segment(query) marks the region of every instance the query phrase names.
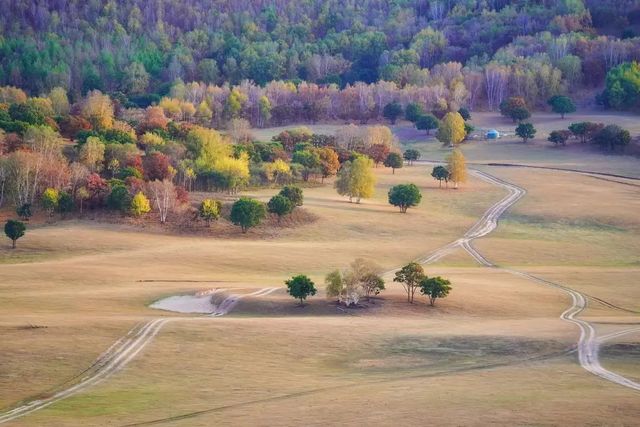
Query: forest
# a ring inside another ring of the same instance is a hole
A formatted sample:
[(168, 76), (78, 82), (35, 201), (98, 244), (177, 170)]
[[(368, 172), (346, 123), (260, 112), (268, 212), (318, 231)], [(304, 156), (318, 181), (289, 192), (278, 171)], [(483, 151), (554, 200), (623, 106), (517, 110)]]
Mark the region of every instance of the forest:
[[(37, 2), (4, 0), (0, 20), (0, 84), (20, 87), (33, 96), (43, 94), (58, 86), (67, 90), (74, 101), (93, 89), (108, 93), (125, 105), (145, 107), (167, 95), (176, 81), (198, 82), (200, 94), (190, 96), (201, 99), (207, 92), (228, 91), (229, 86), (254, 87), (246, 91), (268, 96), (273, 82), (293, 88), (298, 92), (350, 90), (357, 92), (385, 81), (384, 91), (422, 92), (429, 102), (456, 102), (467, 96), (469, 107), (495, 109), (506, 94), (523, 97), (534, 107), (543, 106), (548, 97), (565, 91), (590, 90), (601, 87), (608, 70), (622, 63), (640, 59), (640, 39), (636, 38), (640, 21), (640, 1), (524, 0), (494, 0), (296, 1), (227, 0), (81, 1), (42, 0)], [(480, 88), (490, 82), (491, 90)], [(606, 96), (599, 103), (609, 104)]]

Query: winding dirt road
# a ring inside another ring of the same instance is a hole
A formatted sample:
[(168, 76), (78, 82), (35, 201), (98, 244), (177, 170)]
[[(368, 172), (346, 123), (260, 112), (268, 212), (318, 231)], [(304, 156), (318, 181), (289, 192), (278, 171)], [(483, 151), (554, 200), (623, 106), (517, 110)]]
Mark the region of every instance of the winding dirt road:
[[(489, 208), (479, 220), (459, 239), (444, 246), (417, 261), (424, 264), (433, 263), (459, 248), (463, 248), (467, 252), (480, 264), (487, 267), (501, 270), (533, 281), (546, 286), (550, 286), (562, 290), (572, 298), (572, 305), (559, 316), (563, 320), (579, 326), (580, 335), (577, 347), (579, 362), (584, 369), (604, 379), (640, 392), (640, 384), (625, 377), (605, 369), (600, 363), (598, 356), (600, 343), (620, 336), (639, 331), (637, 327), (624, 330), (598, 337), (595, 328), (588, 322), (577, 317), (586, 307), (589, 296), (561, 285), (527, 273), (507, 268), (502, 268), (492, 263), (473, 247), (472, 241), (487, 235), (497, 228), (499, 217), (527, 193), (524, 189), (481, 171), (473, 170), (473, 175), (489, 183), (508, 190), (508, 195)], [(77, 378), (72, 386), (62, 389), (45, 398), (29, 401), (11, 410), (0, 414), (0, 424), (16, 419), (46, 407), (95, 385), (121, 370), (130, 362), (147, 346), (166, 323), (177, 320), (202, 320), (208, 317), (170, 317), (153, 319), (132, 329), (127, 335), (116, 342), (95, 361), (93, 365)], [(280, 289), (274, 287), (261, 289), (249, 294), (237, 294), (229, 295), (210, 316), (222, 316), (230, 312), (241, 299), (250, 296), (256, 297), (265, 296)], [(397, 270), (384, 273), (390, 275)]]
[[(154, 319), (133, 328), (127, 335), (116, 342), (93, 363), (90, 368), (74, 379), (73, 385), (55, 392), (49, 397), (29, 401), (11, 410), (0, 414), (0, 424), (11, 421), (51, 405), (57, 402), (87, 389), (105, 380), (122, 369), (136, 357), (154, 338), (161, 328), (169, 322), (179, 320), (184, 321), (203, 320), (209, 317), (166, 317)], [(280, 288), (272, 287), (263, 289), (247, 294), (234, 294), (227, 296), (210, 316), (218, 317), (229, 313), (241, 299), (248, 297), (256, 297), (265, 296), (274, 292)]]

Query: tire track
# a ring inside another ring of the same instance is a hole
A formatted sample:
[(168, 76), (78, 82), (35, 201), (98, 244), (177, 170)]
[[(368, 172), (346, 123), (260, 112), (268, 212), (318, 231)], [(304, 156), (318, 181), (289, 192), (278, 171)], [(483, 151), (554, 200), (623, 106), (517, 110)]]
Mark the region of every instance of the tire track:
[[(586, 321), (576, 317), (587, 308), (587, 296), (577, 291), (567, 287), (525, 272), (507, 268), (502, 268), (490, 262), (471, 245), (471, 241), (488, 234), (497, 227), (498, 220), (503, 213), (525, 195), (526, 191), (522, 188), (483, 172), (477, 171), (471, 171), (474, 175), (483, 180), (506, 189), (510, 194), (490, 208), (485, 215), (461, 240), (461, 245), (479, 264), (491, 268), (495, 268), (536, 282), (541, 284), (559, 289), (568, 294), (572, 300), (572, 305), (560, 315), (560, 319), (572, 323), (578, 326), (580, 330), (580, 336), (578, 342), (578, 356), (580, 364), (587, 371), (604, 379), (640, 392), (640, 384), (604, 368), (599, 361), (599, 347), (602, 340), (598, 338), (595, 328)], [(638, 328), (621, 331), (612, 336), (619, 336), (636, 331)], [(613, 309), (613, 305), (606, 303)]]
[[(73, 385), (54, 392), (50, 396), (33, 399), (5, 412), (0, 413), (0, 424), (8, 422), (45, 408), (55, 403), (98, 384), (121, 370), (133, 360), (154, 338), (164, 325), (170, 322), (180, 320), (200, 320), (208, 318), (209, 317), (164, 317), (152, 319), (141, 325), (134, 327), (122, 338), (118, 340), (94, 362), (91, 366), (81, 374), (66, 382), (74, 381)], [(222, 302), (210, 316), (217, 317), (228, 314), (237, 304), (242, 299), (249, 296), (258, 297), (269, 295), (280, 288), (274, 287), (261, 289), (248, 294), (232, 294), (225, 298)]]

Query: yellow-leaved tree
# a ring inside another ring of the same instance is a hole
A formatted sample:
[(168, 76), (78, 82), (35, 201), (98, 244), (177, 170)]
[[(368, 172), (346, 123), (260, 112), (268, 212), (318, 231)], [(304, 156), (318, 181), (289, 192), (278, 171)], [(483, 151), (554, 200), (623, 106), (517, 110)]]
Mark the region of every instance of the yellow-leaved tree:
[(454, 188), (458, 188), (458, 184), (466, 182), (467, 178), (467, 170), (465, 157), (460, 149), (457, 148), (448, 156), (447, 161), (448, 165), (447, 168), (450, 174), (450, 181), (454, 182)]
[(187, 147), (196, 157), (195, 162), (196, 172), (212, 172), (216, 163), (220, 159), (232, 156), (232, 147), (219, 132), (214, 130), (200, 127), (195, 127), (189, 133), (187, 137)]
[(97, 90), (95, 90), (88, 93), (86, 98), (82, 104), (81, 110), (82, 116), (91, 122), (93, 126), (99, 129), (109, 129), (113, 127), (114, 113), (114, 107), (109, 96), (104, 94)]
[(444, 117), (441, 122), (435, 137), (445, 145), (454, 146), (462, 142), (466, 136), (465, 125), (464, 119), (462, 117), (458, 112), (449, 112)]
[(246, 153), (242, 153), (239, 158), (229, 157), (224, 157), (217, 159), (212, 170), (218, 175), (218, 186), (223, 189), (233, 194), (237, 193), (240, 188), (248, 183), (250, 174), (249, 167), (249, 158)]
[(276, 159), (273, 163), (266, 163), (264, 167), (266, 177), (269, 181), (273, 181), (277, 183), (284, 183), (288, 182), (291, 177), (291, 173), (290, 166), (284, 160), (280, 159)]
[(131, 204), (131, 211), (132, 215), (136, 216), (140, 216), (147, 213), (151, 211), (150, 203), (147, 197), (140, 191), (132, 198)]
[(374, 165), (372, 160), (368, 157), (364, 156), (357, 156), (353, 161), (344, 163), (338, 174), (337, 178), (334, 185), (340, 195), (347, 195), (351, 203), (355, 197), (357, 204), (363, 198), (368, 198), (372, 197), (375, 191), (375, 187), (376, 179), (372, 169)]

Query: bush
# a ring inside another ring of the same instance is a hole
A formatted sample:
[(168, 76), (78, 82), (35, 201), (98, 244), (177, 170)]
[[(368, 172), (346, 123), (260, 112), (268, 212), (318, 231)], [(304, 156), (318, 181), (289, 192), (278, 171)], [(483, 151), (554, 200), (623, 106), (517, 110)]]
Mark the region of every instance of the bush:
[(283, 196), (290, 200), (294, 207), (301, 206), (303, 205), (303, 191), (300, 187), (294, 186), (285, 186), (279, 193), (279, 195)]
[(222, 203), (219, 201), (211, 199), (204, 199), (201, 203), (198, 209), (198, 216), (206, 221), (208, 227), (209, 225), (210, 227), (211, 221), (218, 219), (221, 213)]
[(150, 203), (147, 197), (140, 191), (132, 198), (131, 203), (130, 211), (135, 217), (140, 216), (147, 213), (151, 211)]
[(272, 197), (269, 201), (267, 206), (269, 212), (278, 216), (278, 222), (280, 222), (281, 218), (286, 215), (290, 214), (294, 208), (293, 203), (286, 197), (278, 194)]

